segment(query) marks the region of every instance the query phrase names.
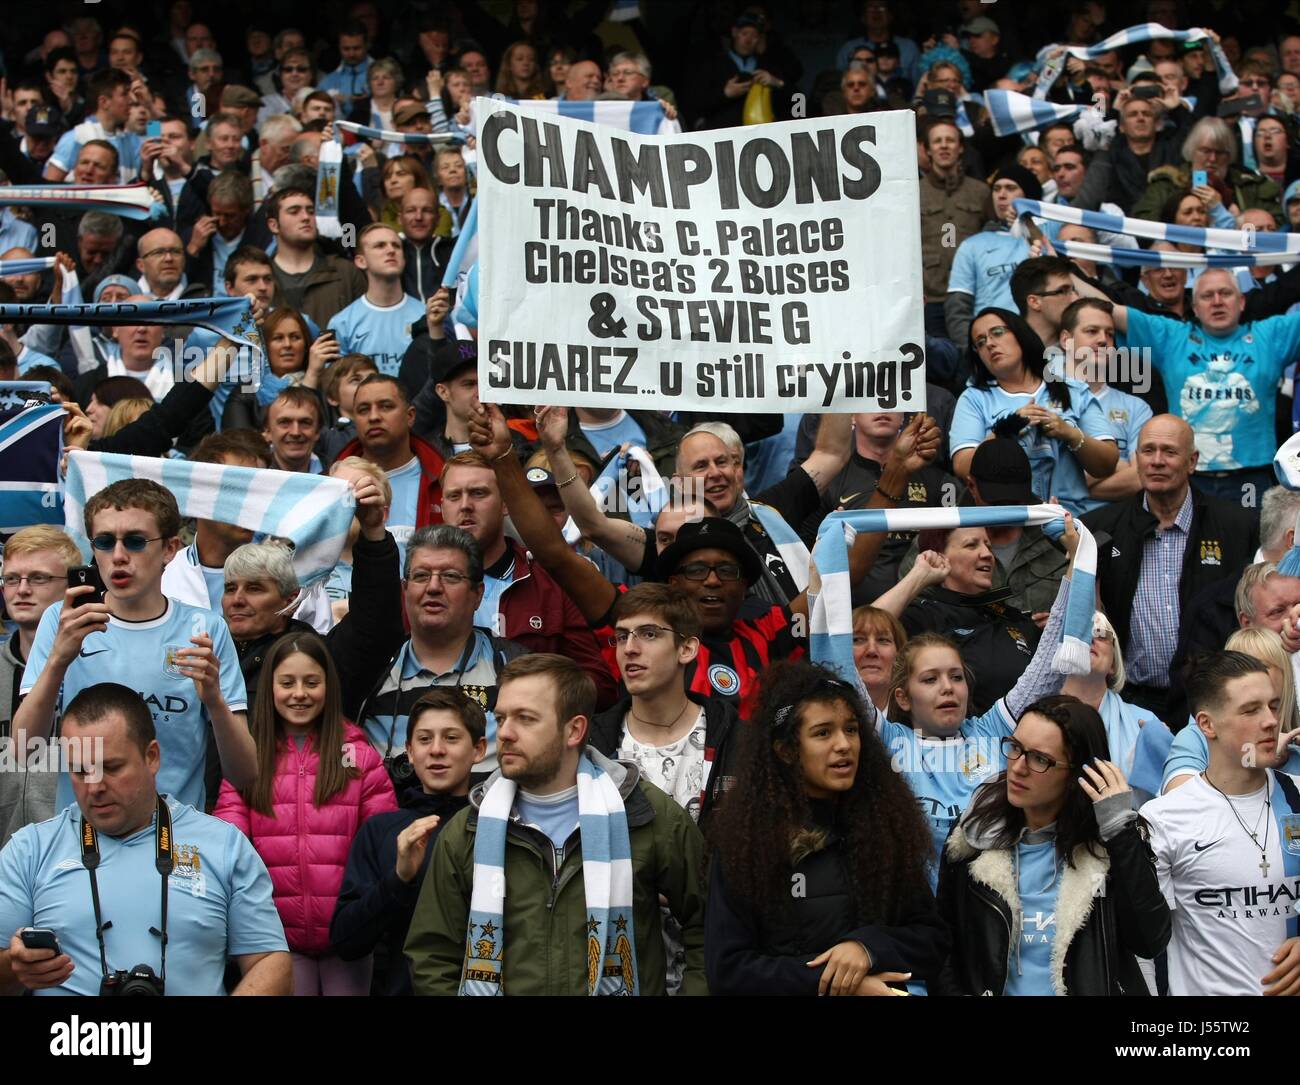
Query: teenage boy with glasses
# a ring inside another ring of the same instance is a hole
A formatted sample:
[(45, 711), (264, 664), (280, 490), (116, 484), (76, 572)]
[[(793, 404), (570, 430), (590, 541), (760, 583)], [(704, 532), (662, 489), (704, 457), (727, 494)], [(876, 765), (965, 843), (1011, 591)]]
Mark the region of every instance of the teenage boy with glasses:
[[(208, 610), (168, 599), (161, 590), (163, 569), (179, 549), (180, 516), (174, 496), (152, 480), (126, 479), (111, 485), (86, 501), (84, 519), (98, 572), (105, 586), (104, 602), (89, 601), (95, 590), (90, 584), (71, 587), (41, 618), (20, 689), (23, 700), (12, 721), (16, 749), (26, 751), (28, 738), (47, 738), (56, 728), (64, 707), (84, 688), (105, 682), (126, 680), (140, 693), (152, 712), (163, 754), (157, 789), (180, 802), (205, 809), (204, 771), (209, 727), (214, 737), (223, 775), (239, 788), (251, 785), (257, 773), (256, 749), (247, 725), (245, 688), (234, 644), (223, 620)], [(75, 802), (68, 775), (59, 777), (55, 807), (59, 811)]]

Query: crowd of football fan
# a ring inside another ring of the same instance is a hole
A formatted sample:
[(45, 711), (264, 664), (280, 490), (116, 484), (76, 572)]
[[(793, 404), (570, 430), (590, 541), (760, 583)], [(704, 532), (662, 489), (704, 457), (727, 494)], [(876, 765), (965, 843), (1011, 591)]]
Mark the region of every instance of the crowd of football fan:
[[(301, 586), (291, 550), (137, 477), (89, 494), (83, 511), (92, 564), (58, 526), (4, 524), (0, 730), (0, 989), (91, 994), (1300, 994), (1300, 872), (1300, 630), (1299, 490), (1276, 484), (1273, 457), (1299, 425), (1300, 266), (1184, 267), (1173, 257), (1205, 248), (1018, 216), (1018, 198), (1184, 227), (1300, 231), (1300, 9), (1270, 2), (1020, 3), (934, 2), (336, 2), (269, 25), (252, 5), (177, 1), (7, 9), (0, 95), (0, 263), (55, 256), (54, 268), (0, 276), (0, 304), (62, 302), (66, 270), (94, 304), (250, 295), (265, 347), (259, 386), (245, 384), (249, 354), (204, 327), (112, 326), (0, 323), (0, 381), (44, 382), (63, 409), (67, 448), (342, 478), (356, 501), (349, 541), (328, 578)], [(686, 131), (885, 110), (915, 110), (926, 339), (926, 414), (741, 415), (482, 404), (478, 387), (476, 263), (442, 285), (476, 197), (473, 98), (652, 102)], [(835, 510), (1026, 506), (1050, 502), (1066, 509), (1064, 531), (1016, 524), (857, 535), (851, 545), (853, 681), (815, 647), (807, 549)], [(151, 220), (3, 199), (6, 187), (139, 183), (162, 209)], [(1083, 523), (1095, 539), (1097, 596), (1087, 674), (1056, 670)], [(1089, 110), (1009, 136), (994, 129), (987, 91), (1033, 92), (1054, 62), (1061, 72), (1042, 102)], [(317, 229), (321, 144), (343, 142), (335, 242)], [(592, 486), (603, 474), (624, 497), (654, 465), (667, 498), (646, 518)], [(1063, 53), (1145, 22), (1194, 33)], [(386, 143), (335, 129), (338, 121), (446, 140)], [(1118, 255), (1140, 245), (1164, 256), (1140, 270)], [(1096, 260), (1066, 258), (1061, 243), (1103, 245)]]

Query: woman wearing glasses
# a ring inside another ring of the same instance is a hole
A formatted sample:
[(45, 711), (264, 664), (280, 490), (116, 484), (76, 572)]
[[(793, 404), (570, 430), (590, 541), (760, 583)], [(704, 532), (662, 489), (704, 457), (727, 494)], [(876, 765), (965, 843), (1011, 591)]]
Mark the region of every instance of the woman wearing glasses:
[[(1078, 516), (1089, 509), (1088, 477), (1105, 478), (1114, 472), (1119, 451), (1099, 402), (1080, 381), (1054, 379), (1046, 370), (1043, 342), (1023, 318), (1003, 308), (986, 307), (977, 314), (970, 327), (970, 354), (973, 360), (972, 384), (962, 392), (953, 415), (950, 445), (955, 474), (968, 480), (975, 449), (990, 436), (1017, 439), (1030, 459), (1033, 492), (1040, 497), (1055, 493), (1064, 507)], [(1051, 286), (1058, 276), (1048, 275), (1048, 284), (1029, 296), (1057, 300), (1060, 312), (1077, 296), (1067, 274), (1058, 285)]]
[(314, 84), (316, 74), (311, 54), (305, 49), (292, 49), (285, 53), (281, 60), (277, 75), (280, 92), (265, 96), (259, 115), (259, 122), (274, 114), (293, 114), (291, 104), (299, 91)]
[(938, 902), (955, 940), (951, 956), (935, 992), (980, 995), (1148, 995), (1137, 958), (1152, 958), (1163, 950), (1172, 932), (1169, 911), (1159, 886), (1154, 859), (1124, 775), (1109, 758), (1104, 725), (1097, 711), (1072, 697), (1054, 696), (1037, 701), (1024, 711), (1012, 735), (1001, 740), (1008, 768), (979, 791), (944, 848)]
[(741, 740), (738, 775), (745, 785), (732, 791), (715, 814), (710, 834), (715, 844), (705, 931), (705, 966), (711, 994), (778, 995), (898, 995), (904, 981), (933, 979), (950, 945), (925, 878), (929, 851), (925, 822), (881, 744), (863, 738), (875, 713), (851, 687), (825, 668), (802, 662), (780, 662), (765, 672), (756, 711)]

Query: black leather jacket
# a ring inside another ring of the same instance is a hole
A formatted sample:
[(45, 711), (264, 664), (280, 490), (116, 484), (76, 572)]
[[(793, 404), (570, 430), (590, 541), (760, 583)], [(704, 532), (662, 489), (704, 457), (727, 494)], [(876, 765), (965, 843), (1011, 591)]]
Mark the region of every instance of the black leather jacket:
[[(1052, 982), (1058, 995), (1146, 995), (1150, 993), (1135, 958), (1152, 958), (1164, 949), (1171, 935), (1171, 919), (1157, 879), (1154, 857), (1139, 828), (1142, 823), (1133, 819), (1105, 843), (1106, 859), (1099, 859), (1085, 848), (1075, 849), (1074, 865), (1065, 864), (1057, 900)], [(953, 936), (953, 951), (932, 994), (1001, 995), (1006, 987), (1012, 951), (1013, 917), (1020, 908), (1010, 849), (979, 850), (971, 843), (960, 823), (947, 841), (941, 865), (938, 892), (939, 909)], [(1059, 954), (1062, 939), (1066, 948)]]

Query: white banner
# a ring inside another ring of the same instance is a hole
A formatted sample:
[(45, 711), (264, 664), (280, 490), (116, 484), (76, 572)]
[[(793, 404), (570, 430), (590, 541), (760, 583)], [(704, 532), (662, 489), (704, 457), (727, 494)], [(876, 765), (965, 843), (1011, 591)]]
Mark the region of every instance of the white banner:
[(798, 121), (675, 136), (643, 136), (478, 98), (480, 222), (479, 358), (481, 396), (496, 402), (743, 412), (916, 411), (925, 408), (923, 298), (914, 114), (904, 111)]

